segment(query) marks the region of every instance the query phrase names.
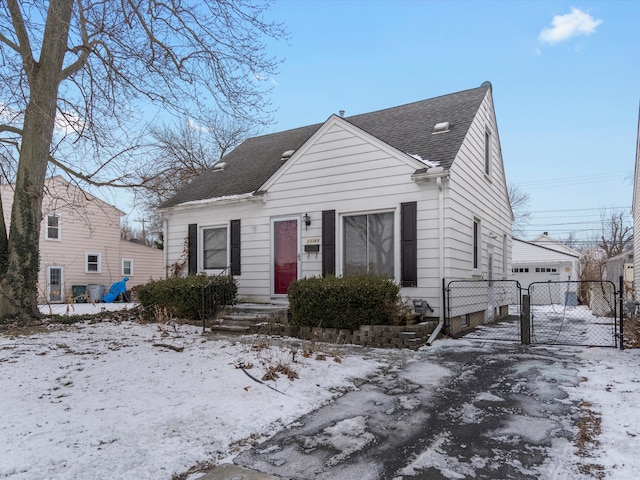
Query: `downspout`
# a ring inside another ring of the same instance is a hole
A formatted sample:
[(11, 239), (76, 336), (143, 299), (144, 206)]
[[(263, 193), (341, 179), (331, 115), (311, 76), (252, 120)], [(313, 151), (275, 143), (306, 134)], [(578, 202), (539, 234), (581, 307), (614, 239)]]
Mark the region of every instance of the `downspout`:
[(167, 246), (168, 238), (168, 218), (164, 217), (163, 220), (163, 263), (164, 279), (168, 279), (168, 250)]
[[(439, 191), (438, 197), (439, 203), (438, 214), (439, 218), (438, 225), (439, 230), (438, 235), (439, 278), (444, 280), (444, 195), (442, 177), (437, 177), (436, 181)], [(435, 340), (444, 326), (444, 318), (443, 290), (439, 288), (440, 292), (440, 305), (439, 322), (427, 341), (427, 345), (431, 345)]]

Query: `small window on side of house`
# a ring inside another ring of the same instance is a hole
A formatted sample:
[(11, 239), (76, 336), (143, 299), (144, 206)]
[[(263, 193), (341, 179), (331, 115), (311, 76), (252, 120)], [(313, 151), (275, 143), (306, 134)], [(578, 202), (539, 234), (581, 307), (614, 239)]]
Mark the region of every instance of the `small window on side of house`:
[(485, 134), (484, 157), (484, 172), (488, 177), (491, 173), (491, 150), (492, 136), (491, 132), (487, 129), (485, 129)]
[(134, 275), (134, 263), (132, 259), (122, 259), (122, 275), (125, 276), (130, 276)]
[(46, 226), (45, 231), (46, 233), (45, 238), (49, 240), (60, 240), (60, 217), (55, 214), (48, 214), (46, 217)]
[(101, 273), (101, 254), (99, 253), (87, 252), (85, 255), (85, 273)]
[(472, 262), (473, 270), (477, 272), (481, 270), (481, 224), (480, 219), (474, 218), (473, 225), (473, 236), (472, 240), (473, 248), (473, 260)]

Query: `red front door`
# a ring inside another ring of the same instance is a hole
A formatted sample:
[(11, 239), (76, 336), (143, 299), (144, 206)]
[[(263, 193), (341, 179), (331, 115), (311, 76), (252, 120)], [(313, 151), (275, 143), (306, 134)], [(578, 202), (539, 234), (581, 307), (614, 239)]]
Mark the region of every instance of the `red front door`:
[(290, 283), (298, 277), (298, 229), (297, 220), (274, 221), (274, 294), (286, 294)]

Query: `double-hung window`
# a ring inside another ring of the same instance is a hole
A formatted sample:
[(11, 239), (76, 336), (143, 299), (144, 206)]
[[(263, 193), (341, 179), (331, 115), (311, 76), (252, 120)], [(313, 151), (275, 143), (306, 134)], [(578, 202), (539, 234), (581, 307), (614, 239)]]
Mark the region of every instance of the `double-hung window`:
[(203, 248), (202, 252), (203, 270), (222, 270), (228, 267), (228, 258), (227, 247), (228, 243), (227, 230), (227, 226), (223, 227), (217, 227), (203, 228), (202, 233), (202, 242)]
[(55, 214), (48, 214), (46, 217), (46, 226), (45, 230), (46, 234), (45, 238), (51, 240), (60, 240), (60, 217)]
[(101, 273), (101, 254), (97, 253), (87, 252), (85, 255), (85, 273)]
[(125, 276), (132, 276), (134, 271), (133, 268), (133, 260), (131, 259), (122, 259), (122, 275)]
[(366, 274), (383, 275), (393, 279), (394, 275), (394, 212), (385, 212), (383, 213), (374, 213), (345, 216), (343, 221), (344, 269), (344, 275)]

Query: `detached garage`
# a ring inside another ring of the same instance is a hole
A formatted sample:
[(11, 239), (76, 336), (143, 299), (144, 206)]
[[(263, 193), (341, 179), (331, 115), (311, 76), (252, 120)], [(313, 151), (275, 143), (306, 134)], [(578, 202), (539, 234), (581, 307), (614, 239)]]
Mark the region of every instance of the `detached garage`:
[[(514, 238), (512, 253), (512, 270), (513, 278), (519, 282), (522, 288), (528, 288), (533, 282), (571, 282), (579, 280), (579, 261), (580, 253), (543, 234), (532, 241), (526, 241)], [(552, 298), (547, 299), (547, 303), (553, 303), (564, 304), (566, 293), (563, 289), (554, 288), (549, 291)], [(567, 289), (576, 293), (577, 283), (567, 283)]]

